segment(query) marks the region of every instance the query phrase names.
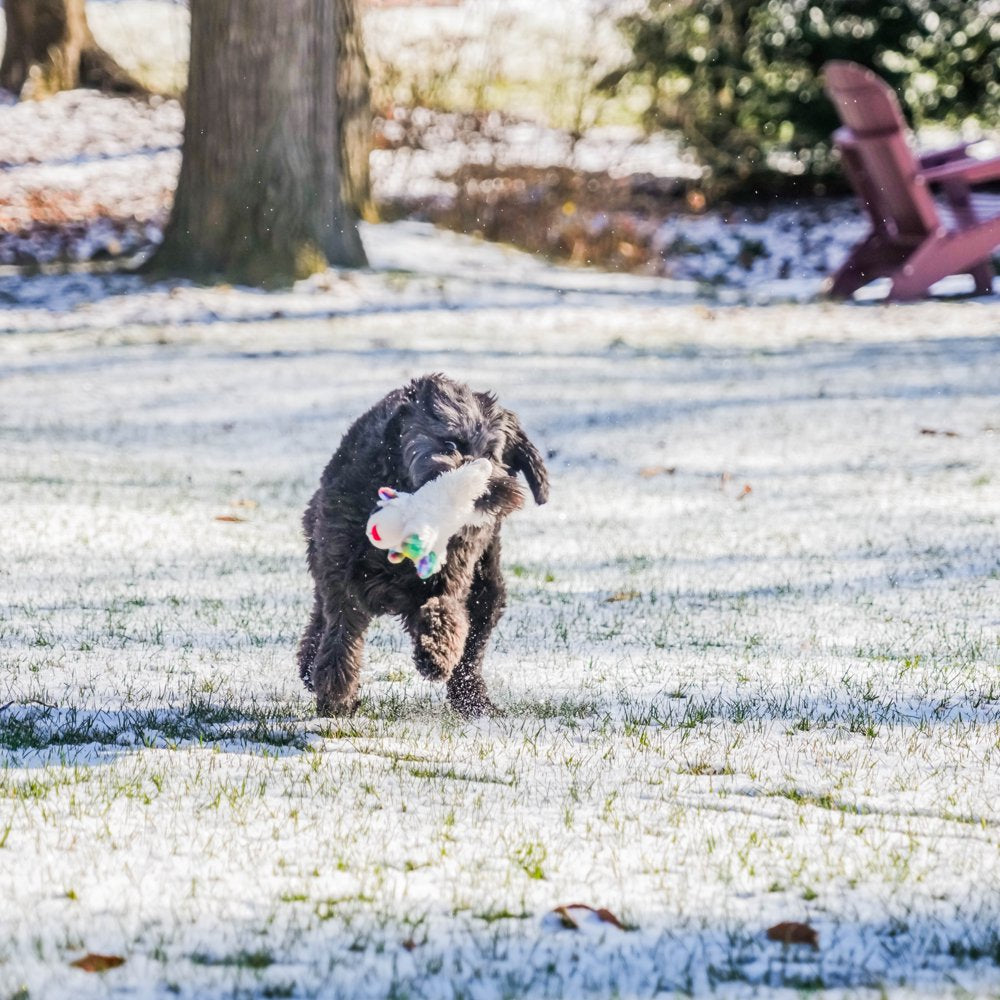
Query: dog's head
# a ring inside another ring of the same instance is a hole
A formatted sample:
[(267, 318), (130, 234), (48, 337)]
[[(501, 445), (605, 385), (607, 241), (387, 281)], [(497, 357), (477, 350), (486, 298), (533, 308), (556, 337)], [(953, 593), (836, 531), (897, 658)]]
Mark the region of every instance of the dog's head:
[(492, 394), (474, 392), (468, 387), (439, 374), (417, 378), (407, 386), (394, 419), (398, 429), (401, 459), (412, 489), (417, 489), (439, 474), (478, 458), (487, 458), (500, 470), (509, 474), (523, 474), (537, 503), (542, 504), (548, 499), (548, 477), (541, 455), (525, 434), (515, 414), (503, 408)]

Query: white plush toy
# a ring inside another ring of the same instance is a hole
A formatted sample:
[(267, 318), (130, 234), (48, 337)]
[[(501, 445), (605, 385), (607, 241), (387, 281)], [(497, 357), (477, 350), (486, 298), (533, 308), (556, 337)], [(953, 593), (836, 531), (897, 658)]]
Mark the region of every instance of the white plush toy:
[(368, 520), (366, 534), (371, 543), (378, 548), (388, 550), (389, 562), (398, 563), (407, 558), (414, 560), (419, 578), (427, 579), (446, 563), (448, 540), (464, 526), (485, 524), (491, 516), (475, 510), (475, 501), (484, 494), (492, 469), (492, 463), (485, 459), (478, 459), (435, 477), (414, 493), (403, 493), (384, 486), (378, 490), (378, 508)]

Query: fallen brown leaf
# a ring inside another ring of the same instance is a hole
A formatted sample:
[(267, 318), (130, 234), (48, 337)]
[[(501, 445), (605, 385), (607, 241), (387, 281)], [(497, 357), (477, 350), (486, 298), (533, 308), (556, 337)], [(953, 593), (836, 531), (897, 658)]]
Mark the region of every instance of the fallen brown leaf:
[(752, 493), (752, 487), (748, 484), (744, 484), (744, 485), (740, 493), (736, 498), (738, 500), (743, 500), (747, 496)]
[(410, 951), (415, 950), (418, 946), (416, 940), (415, 942), (412, 938), (408, 938), (402, 941), (401, 945), (405, 950)]
[(625, 927), (620, 921), (611, 911), (605, 908), (599, 908), (595, 910), (597, 915), (603, 922), (608, 923), (624, 931)]
[(642, 478), (652, 478), (663, 475), (673, 475), (676, 471), (676, 467), (658, 466), (648, 466), (640, 468), (639, 473)]
[[(553, 913), (559, 917), (564, 927), (571, 929), (578, 929), (580, 925), (580, 919), (584, 913), (591, 913), (596, 915), (601, 921), (612, 925), (622, 930), (626, 929), (618, 918), (609, 910), (605, 908), (595, 908), (586, 904), (574, 903), (554, 908)], [(572, 911), (578, 911), (575, 915)]]
[(920, 429), (920, 434), (930, 436), (942, 436), (952, 438), (956, 438), (960, 436), (958, 432), (952, 430), (942, 429), (938, 429), (925, 427)]
[(768, 939), (787, 945), (792, 944), (804, 944), (818, 950), (819, 946), (818, 932), (807, 924), (791, 921), (779, 923), (767, 929), (766, 934)]
[(235, 515), (225, 514), (227, 515), (219, 515), (215, 517), (216, 521), (231, 523), (240, 523), (246, 520), (245, 518)]
[(83, 957), (70, 963), (71, 966), (90, 973), (103, 972), (122, 965), (126, 962), (123, 957), (90, 953)]
[(634, 600), (641, 596), (640, 592), (633, 590), (623, 590), (614, 593), (605, 599), (605, 603), (613, 603)]

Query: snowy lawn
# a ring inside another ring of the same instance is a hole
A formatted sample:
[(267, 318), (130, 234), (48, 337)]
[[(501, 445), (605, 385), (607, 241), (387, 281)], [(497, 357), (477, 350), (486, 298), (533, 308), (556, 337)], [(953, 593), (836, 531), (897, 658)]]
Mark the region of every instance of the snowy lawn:
[[(386, 286), (381, 316), (363, 295), (341, 317), (264, 320), (270, 297), (232, 291), (249, 310), (211, 323), (125, 281), (118, 299), (84, 295), (83, 314), (47, 314), (69, 279), (39, 279), (38, 302), (0, 314), (0, 517), (0, 997), (647, 997), (674, 989), (700, 995), (1000, 996), (1000, 307), (995, 299), (905, 307), (638, 305), (625, 288), (563, 307), (530, 298), (460, 310)], [(347, 423), (395, 384), (434, 369), (498, 390), (550, 458), (552, 502), (514, 515), (504, 531), (510, 606), (486, 661), (487, 679), (506, 716), (468, 724), (449, 713), (440, 689), (416, 677), (401, 630), (385, 619), (370, 631), (361, 711), (349, 720), (317, 720), (292, 658), (310, 598), (298, 517)], [(550, 910), (573, 901), (609, 908), (626, 924), (563, 929)], [(806, 921), (819, 932), (819, 949), (768, 941), (764, 929), (783, 920)], [(68, 964), (89, 951), (124, 957), (121, 967), (91, 975)]]

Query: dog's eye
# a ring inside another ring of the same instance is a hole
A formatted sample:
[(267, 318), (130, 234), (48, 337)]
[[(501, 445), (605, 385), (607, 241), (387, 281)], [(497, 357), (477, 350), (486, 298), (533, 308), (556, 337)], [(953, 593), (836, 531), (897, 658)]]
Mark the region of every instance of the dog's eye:
[(462, 451), (462, 443), (449, 439), (444, 442), (443, 446), (446, 453), (453, 454)]

